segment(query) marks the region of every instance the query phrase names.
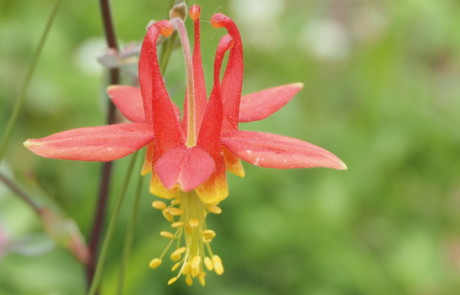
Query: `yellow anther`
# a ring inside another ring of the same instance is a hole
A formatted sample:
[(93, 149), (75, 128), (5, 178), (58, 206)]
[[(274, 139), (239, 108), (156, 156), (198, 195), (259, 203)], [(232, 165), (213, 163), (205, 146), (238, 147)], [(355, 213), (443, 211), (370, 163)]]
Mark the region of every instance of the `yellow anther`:
[(176, 261), (180, 260), (181, 256), (186, 250), (185, 246), (180, 248), (176, 249), (171, 255), (170, 257), (172, 261)]
[(180, 260), (181, 259), (181, 255), (175, 254), (171, 254), (170, 259), (175, 262), (176, 261)]
[(195, 218), (191, 218), (189, 221), (189, 225), (192, 227), (197, 227), (199, 224), (199, 220)]
[(220, 214), (222, 213), (222, 209), (216, 205), (211, 205), (213, 206), (210, 206), (207, 208), (209, 212), (210, 212), (214, 214)]
[(149, 264), (149, 267), (153, 269), (156, 268), (162, 264), (162, 260), (158, 258), (155, 258), (151, 260)]
[(194, 277), (198, 275), (200, 273), (200, 269), (201, 257), (199, 256), (195, 256), (194, 258), (193, 256), (191, 267), (192, 276)]
[(160, 234), (162, 237), (168, 238), (172, 239), (177, 237), (172, 233), (167, 231), (166, 231), (161, 231)]
[[(170, 222), (172, 230), (159, 232), (161, 236), (170, 239), (167, 247), (159, 258), (152, 259), (149, 264), (152, 269), (162, 265), (162, 260), (165, 255), (169, 255), (173, 263), (171, 270), (177, 274), (168, 281), (168, 285), (175, 283), (183, 275), (187, 285), (191, 286), (194, 282), (196, 277), (199, 284), (205, 286), (206, 271), (212, 271), (220, 275), (224, 273), (224, 270), (221, 259), (217, 255), (213, 255), (209, 244), (216, 235), (215, 231), (207, 228), (205, 218), (210, 213), (219, 214), (223, 210), (215, 203), (209, 204), (203, 203), (201, 199), (194, 193), (184, 193), (180, 197), (169, 202), (165, 201), (156, 201), (152, 202), (152, 207), (161, 210), (164, 217)], [(174, 242), (177, 242), (176, 247), (170, 248)]]
[(183, 274), (188, 275), (190, 272), (191, 267), (189, 262), (188, 262), (186, 263), (185, 264), (183, 268), (182, 271)]
[(179, 267), (181, 264), (179, 261), (178, 263), (174, 264), (174, 265), (171, 269), (172, 272), (176, 271)]
[(178, 278), (176, 277), (174, 277), (170, 279), (167, 284), (170, 285), (171, 285), (175, 282), (176, 282)]
[(216, 233), (212, 230), (206, 230), (202, 231), (202, 233), (203, 237), (207, 240), (212, 240), (216, 235)]
[(171, 224), (171, 227), (174, 228), (182, 227), (184, 224), (184, 222), (180, 221), (179, 222), (175, 222)]
[(186, 280), (185, 280), (187, 285), (190, 286), (194, 285), (193, 284), (193, 280), (191, 276), (189, 275), (186, 276)]
[(205, 274), (203, 271), (198, 277), (199, 281), (202, 286), (205, 286)]
[(204, 259), (204, 263), (206, 267), (209, 271), (212, 271), (213, 269), (213, 264), (212, 260), (208, 257), (205, 257)]
[(162, 213), (164, 217), (167, 221), (172, 222), (174, 219), (172, 215), (170, 214), (169, 209), (166, 209), (162, 211)]
[(220, 275), (224, 273), (224, 270), (221, 259), (220, 258), (218, 255), (214, 255), (212, 258), (212, 260), (214, 265), (214, 269), (216, 273), (216, 274)]
[(171, 215), (172, 216), (178, 216), (183, 214), (183, 210), (178, 208), (176, 208), (172, 207), (174, 208), (169, 208), (169, 212)]
[(195, 256), (192, 260), (192, 268), (196, 268), (199, 267), (201, 261), (201, 257), (199, 256)]
[(177, 254), (180, 255), (184, 253), (185, 253), (186, 249), (186, 247), (181, 247), (177, 249), (173, 252), (173, 254)]
[(167, 208), (166, 202), (165, 204), (163, 201), (153, 201), (152, 203), (152, 207), (159, 210), (163, 210)]

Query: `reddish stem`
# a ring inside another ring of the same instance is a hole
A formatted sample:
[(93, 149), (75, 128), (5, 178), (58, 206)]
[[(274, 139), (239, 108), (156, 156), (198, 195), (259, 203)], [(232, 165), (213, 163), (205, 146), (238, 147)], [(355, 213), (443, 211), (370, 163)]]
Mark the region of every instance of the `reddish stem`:
[[(108, 201), (110, 184), (113, 165), (113, 162), (105, 162), (102, 166), (98, 197), (94, 217), (92, 231), (90, 236), (89, 245), (90, 258), (86, 270), (88, 287), (90, 286), (94, 276), (98, 256), (98, 252), (100, 244), (102, 231), (106, 217), (106, 210)], [(99, 4), (101, 9), (101, 13), (106, 41), (108, 48), (112, 50), (118, 51), (118, 45), (110, 8), (109, 0), (99, 0)], [(108, 106), (107, 116), (106, 118), (107, 124), (114, 124), (116, 120), (115, 106), (109, 99), (107, 100)], [(110, 69), (109, 78), (109, 85), (119, 84), (120, 80), (120, 72), (118, 68)]]

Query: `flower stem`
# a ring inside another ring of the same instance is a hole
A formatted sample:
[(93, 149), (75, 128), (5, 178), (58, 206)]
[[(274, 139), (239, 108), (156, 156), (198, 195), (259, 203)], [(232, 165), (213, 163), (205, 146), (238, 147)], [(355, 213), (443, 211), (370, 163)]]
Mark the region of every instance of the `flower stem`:
[(37, 64), (48, 35), (52, 25), (54, 21), (58, 11), (62, 0), (57, 0), (54, 6), (40, 39), (39, 44), (37, 48), (34, 53), (32, 61), (30, 67), (27, 72), (22, 86), (17, 98), (12, 112), (10, 116), (1, 141), (0, 144), (0, 161), (1, 161), (5, 153), (15, 124), (23, 104), (28, 87), (29, 84)]
[[(100, 255), (98, 260), (98, 251), (103, 224), (104, 223), (108, 198), (112, 167), (112, 162), (105, 162), (102, 167), (101, 178), (97, 207), (94, 219), (93, 228), (89, 245), (90, 256), (90, 260), (87, 266), (87, 281), (89, 288), (89, 294), (96, 294), (101, 275), (101, 269), (105, 259), (106, 246), (112, 237), (111, 228), (114, 217), (111, 219)], [(112, 20), (110, 9), (109, 0), (99, 0), (102, 16), (107, 45), (111, 49), (118, 51), (116, 35)], [(160, 59), (160, 68), (162, 72), (165, 72), (171, 53), (174, 48), (176, 37), (176, 33), (163, 44), (162, 55)], [(115, 122), (115, 108), (112, 102), (108, 100), (108, 106), (107, 122), (110, 124)], [(120, 76), (119, 68), (114, 68), (110, 70), (110, 84), (119, 84)], [(130, 175), (131, 171), (127, 173)]]
[(131, 177), (138, 153), (135, 153), (131, 158), (124, 181), (120, 190), (116, 205), (115, 210), (110, 220), (106, 235), (105, 236), (95, 270), (94, 276), (89, 289), (88, 295), (92, 295), (96, 294), (102, 275), (103, 268), (108, 251), (109, 246), (113, 237), (114, 232), (116, 223), (122, 206), (129, 182)]
[[(113, 166), (113, 162), (105, 162), (102, 165), (98, 196), (92, 229), (92, 230), (89, 242), (90, 260), (86, 267), (87, 281), (88, 286), (91, 285), (95, 272), (96, 264), (101, 237), (102, 230), (104, 225), (109, 194), (110, 183)], [(109, 0), (99, 0), (105, 36), (108, 48), (117, 51), (118, 49), (116, 34), (112, 19)], [(106, 120), (108, 124), (112, 124), (116, 122), (115, 107), (111, 100), (107, 98), (107, 115)], [(120, 72), (118, 68), (112, 68), (109, 72), (109, 84), (119, 84), (120, 80)]]
[(99, 191), (94, 218), (91, 234), (89, 241), (89, 246), (90, 258), (86, 267), (87, 281), (88, 286), (90, 286), (92, 282), (95, 272), (99, 246), (104, 223), (106, 214), (106, 209), (108, 201), (109, 189), (110, 181), (112, 172), (113, 164), (112, 162), (107, 162), (102, 164), (101, 177), (99, 187)]
[[(99, 4), (101, 9), (104, 31), (106, 39), (107, 47), (110, 49), (118, 52), (118, 46), (116, 34), (112, 19), (111, 11), (110, 7), (109, 0), (99, 0)], [(109, 74), (109, 84), (120, 84), (120, 72), (119, 68), (111, 68)], [(109, 98), (107, 101), (108, 105), (107, 119), (107, 123), (111, 124), (115, 123), (115, 106)]]
[(119, 275), (118, 288), (117, 295), (123, 295), (124, 279), (125, 275), (126, 271), (125, 271), (128, 264), (131, 252), (132, 244), (137, 216), (140, 202), (140, 197), (142, 189), (143, 181), (144, 177), (139, 174), (138, 179), (137, 187), (136, 189), (134, 202), (132, 210), (131, 217), (129, 221), (127, 232), (125, 238), (123, 252)]
[(174, 32), (171, 37), (162, 44), (162, 49), (160, 59), (160, 67), (161, 73), (165, 73), (169, 60), (169, 59), (174, 48), (174, 44), (176, 43), (177, 36), (177, 32)]

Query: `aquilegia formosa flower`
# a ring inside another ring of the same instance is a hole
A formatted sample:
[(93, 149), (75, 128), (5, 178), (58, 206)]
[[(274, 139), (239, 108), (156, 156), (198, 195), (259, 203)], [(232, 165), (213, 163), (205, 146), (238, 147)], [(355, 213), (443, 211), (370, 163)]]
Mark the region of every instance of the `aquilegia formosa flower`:
[[(220, 214), (221, 210), (217, 204), (228, 196), (226, 170), (240, 176), (245, 176), (240, 159), (257, 166), (283, 169), (319, 167), (346, 169), (345, 164), (333, 154), (315, 145), (296, 139), (268, 133), (244, 131), (238, 130), (238, 123), (264, 119), (282, 107), (304, 86), (300, 83), (280, 86), (241, 96), (243, 72), (243, 53), (241, 37), (236, 24), (228, 17), (217, 12), (211, 19), (212, 26), (226, 29), (228, 34), (222, 37), (216, 51), (214, 66), (214, 81), (209, 100), (207, 98), (200, 51), (200, 8), (195, 4), (188, 13), (194, 22), (194, 48), (192, 54), (183, 20), (176, 17), (168, 21), (160, 21), (150, 26), (143, 42), (139, 62), (139, 78), (140, 88), (128, 86), (115, 85), (108, 88), (108, 94), (125, 117), (133, 122), (103, 126), (74, 129), (58, 133), (39, 139), (32, 139), (25, 142), (25, 146), (38, 155), (49, 158), (90, 161), (110, 161), (126, 156), (148, 145), (142, 175), (151, 172), (150, 192), (158, 196), (170, 200), (169, 204), (155, 200), (151, 206), (162, 211), (165, 218), (172, 223), (173, 232), (163, 231), (161, 235), (172, 240), (161, 256), (152, 260), (149, 265), (154, 268), (160, 265), (163, 257), (172, 244), (177, 245), (170, 257), (176, 264), (171, 268), (179, 273), (167, 283), (173, 284), (181, 275), (185, 276), (187, 284), (192, 284), (195, 277), (204, 285), (205, 269), (222, 274), (224, 269), (220, 258), (211, 251), (210, 243), (216, 233), (207, 227), (205, 220), (207, 213)], [(186, 78), (186, 90), (183, 115), (181, 119), (177, 106), (173, 104), (165, 87), (159, 66), (156, 43), (159, 35), (169, 36), (175, 28), (178, 32), (185, 56)], [(228, 50), (228, 61), (222, 79), (220, 79), (222, 63)]]

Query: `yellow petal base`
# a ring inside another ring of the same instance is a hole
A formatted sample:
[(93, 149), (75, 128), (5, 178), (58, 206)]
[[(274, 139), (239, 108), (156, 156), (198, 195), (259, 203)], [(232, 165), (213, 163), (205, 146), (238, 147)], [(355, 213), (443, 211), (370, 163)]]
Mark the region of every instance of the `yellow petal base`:
[(240, 177), (245, 177), (245, 172), (240, 159), (233, 154), (230, 150), (224, 146), (223, 147), (223, 154), (225, 162), (225, 166), (228, 171), (233, 174)]

